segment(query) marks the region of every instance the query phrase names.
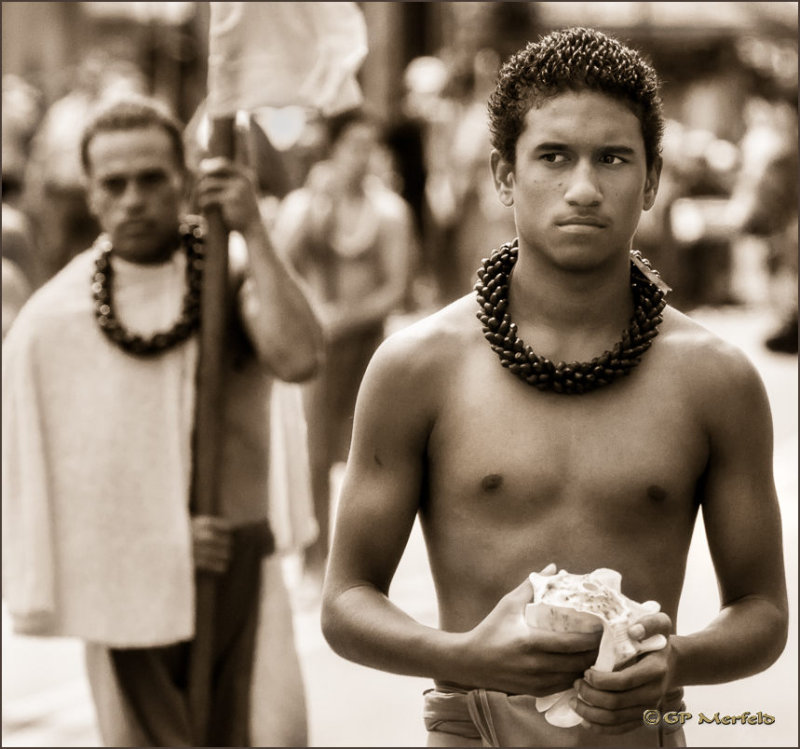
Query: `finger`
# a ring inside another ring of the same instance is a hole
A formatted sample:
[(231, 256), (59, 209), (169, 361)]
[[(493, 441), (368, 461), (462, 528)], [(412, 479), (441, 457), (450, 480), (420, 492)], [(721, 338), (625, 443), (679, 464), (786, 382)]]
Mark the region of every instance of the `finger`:
[(672, 622), (669, 616), (663, 612), (641, 617), (629, 628), (628, 632), (631, 638), (635, 640), (640, 641), (657, 634), (668, 636), (672, 631)]
[(654, 681), (631, 690), (620, 692), (612, 692), (596, 689), (587, 683), (585, 679), (578, 679), (572, 685), (575, 689), (578, 696), (583, 702), (594, 707), (610, 710), (614, 710), (637, 707), (643, 709), (652, 707), (658, 703), (661, 695), (659, 681)]
[(207, 204), (212, 202), (217, 203), (221, 203), (236, 197), (237, 193), (231, 189), (231, 186), (226, 184), (210, 184), (208, 185), (199, 186), (195, 193), (197, 201)]
[(228, 567), (228, 563), (224, 560), (206, 556), (195, 557), (194, 565), (198, 570), (202, 570), (206, 572), (213, 572), (217, 574), (224, 572)]
[(197, 543), (208, 544), (214, 544), (223, 545), (227, 547), (230, 545), (231, 531), (225, 528), (219, 528), (208, 525), (199, 525), (193, 527), (192, 532), (193, 538)]
[(576, 674), (581, 674), (596, 661), (596, 651), (584, 651), (586, 652), (561, 654), (551, 653), (537, 653), (533, 660), (536, 671), (572, 675), (571, 685)]
[(542, 569), (538, 574), (548, 576), (556, 574), (557, 568), (555, 564), (552, 562)]
[(554, 632), (540, 628), (530, 627), (533, 636), (532, 642), (537, 650), (554, 653), (572, 653), (592, 651), (596, 653), (600, 643), (601, 633), (574, 633)]
[(643, 708), (639, 706), (614, 710), (609, 710), (592, 706), (579, 699), (573, 698), (570, 703), (575, 712), (593, 727), (617, 727), (636, 722), (641, 725)]
[(193, 534), (193, 541), (195, 546), (199, 549), (216, 549), (227, 553), (230, 551), (232, 544), (230, 532), (224, 530), (212, 528), (201, 528), (195, 530)]
[(233, 531), (229, 525), (225, 522), (213, 522), (208, 524), (207, 529), (210, 533), (212, 537), (227, 541), (233, 534)]
[(203, 158), (198, 165), (198, 170), (202, 175), (206, 175), (214, 173), (231, 173), (235, 171), (234, 163), (228, 158), (221, 156)]
[(226, 567), (220, 563), (216, 563), (210, 560), (205, 560), (201, 562), (199, 560), (196, 564), (196, 569), (203, 572), (217, 575), (221, 575), (226, 571)]
[(196, 555), (197, 562), (206, 567), (211, 567), (223, 570), (227, 568), (230, 560), (229, 555), (214, 550), (204, 549)]
[(533, 587), (529, 579), (525, 578), (517, 587), (508, 593), (501, 599), (501, 603), (504, 607), (517, 609), (527, 603), (531, 602), (533, 598)]
[(535, 671), (531, 670), (532, 682), (532, 693), (536, 696), (545, 696), (570, 689), (574, 682), (574, 674), (564, 673), (551, 673)]
[(666, 672), (666, 668), (663, 658), (652, 656), (646, 656), (639, 661), (619, 671), (611, 672), (601, 672), (591, 667), (585, 672), (584, 677), (588, 684), (596, 689), (613, 692), (628, 691), (657, 680), (660, 685)]
[(192, 536), (195, 544), (202, 544), (206, 543), (212, 539), (212, 529), (207, 526), (199, 525), (192, 526)]
[(664, 711), (674, 710), (678, 710), (682, 709), (684, 695), (684, 691), (683, 687), (677, 687), (664, 694), (660, 702), (660, 705)]
[(228, 546), (223, 544), (216, 544), (213, 542), (202, 544), (201, 553), (209, 557), (211, 557), (226, 560), (230, 558), (230, 551)]
[(200, 514), (192, 516), (192, 522), (194, 525), (205, 526), (210, 526), (229, 529), (232, 527), (231, 521), (226, 518), (215, 515)]
[(230, 563), (230, 559), (227, 555), (208, 552), (207, 550), (194, 555), (195, 559), (195, 566), (207, 568), (210, 567), (217, 568), (222, 570), (226, 569)]

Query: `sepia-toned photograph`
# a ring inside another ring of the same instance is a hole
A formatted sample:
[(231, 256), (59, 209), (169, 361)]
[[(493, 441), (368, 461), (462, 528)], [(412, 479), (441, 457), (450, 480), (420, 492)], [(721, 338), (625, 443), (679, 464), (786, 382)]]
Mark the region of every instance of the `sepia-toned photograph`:
[(2, 745), (10, 747), (793, 747), (798, 740), (798, 2), (342, 2), (2, 2)]

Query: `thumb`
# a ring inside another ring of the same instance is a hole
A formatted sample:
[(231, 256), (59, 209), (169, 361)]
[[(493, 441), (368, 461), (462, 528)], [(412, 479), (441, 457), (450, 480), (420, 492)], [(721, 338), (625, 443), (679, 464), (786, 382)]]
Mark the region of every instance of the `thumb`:
[(501, 600), (501, 605), (505, 608), (518, 610), (523, 606), (533, 600), (533, 586), (527, 577), (521, 584), (504, 596)]
[(638, 619), (629, 629), (629, 634), (632, 639), (640, 641), (657, 634), (668, 635), (672, 632), (672, 625), (671, 618), (663, 611), (658, 613), (644, 616)]

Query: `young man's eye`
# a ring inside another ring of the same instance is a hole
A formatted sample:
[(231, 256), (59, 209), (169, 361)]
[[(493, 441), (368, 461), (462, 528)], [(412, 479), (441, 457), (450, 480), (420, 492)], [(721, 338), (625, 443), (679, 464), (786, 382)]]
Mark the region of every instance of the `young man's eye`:
[(611, 165), (615, 165), (625, 163), (625, 159), (615, 154), (609, 154), (605, 154), (600, 157), (601, 163)]
[(565, 162), (567, 158), (565, 154), (561, 153), (544, 153), (540, 158), (547, 163), (551, 163), (556, 164)]

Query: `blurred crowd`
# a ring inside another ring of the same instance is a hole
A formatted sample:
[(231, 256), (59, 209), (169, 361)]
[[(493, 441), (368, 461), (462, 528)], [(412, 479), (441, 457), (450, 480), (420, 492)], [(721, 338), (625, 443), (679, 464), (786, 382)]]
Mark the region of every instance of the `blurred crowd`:
[[(469, 56), (444, 53), (414, 57), (405, 69), (397, 116), (386, 122), (365, 106), (358, 112), (328, 119), (296, 107), (262, 111), (240, 118), (239, 141), (259, 188), (264, 221), (309, 288), (331, 344), (326, 371), (306, 392), (312, 491), (320, 534), (306, 552), (307, 570), (319, 579), (325, 566), (330, 466), (346, 457), (356, 390), (370, 357), (382, 339), (390, 316), (428, 312), (471, 291), (481, 258), (514, 235), (513, 213), (497, 200), (490, 174), (486, 103), (502, 61), (498, 51), (485, 46)], [(671, 116), (663, 143), (664, 164), (657, 206), (643, 216), (636, 243), (673, 288), (672, 304), (686, 311), (702, 305), (762, 305), (774, 311), (775, 329), (764, 344), (774, 351), (797, 353), (797, 121), (796, 80), (791, 94), (771, 95), (755, 88), (737, 93), (746, 99), (737, 139)], [(78, 150), (81, 128), (95, 106), (122, 93), (147, 93), (147, 79), (135, 65), (99, 53), (88, 55), (75, 73), (73, 87), (51, 102), (29, 81), (7, 73), (2, 80), (2, 230), (3, 336), (26, 299), (96, 237), (99, 230), (86, 205)], [(188, 152), (199, 158), (209, 131), (202, 103), (185, 130)], [(714, 91), (698, 94), (712, 101)]]
[[(664, 167), (657, 206), (643, 217), (636, 243), (673, 286), (673, 305), (686, 309), (705, 304), (769, 303), (788, 328), (795, 321), (796, 289), (797, 121), (795, 95), (766, 95), (757, 86), (736, 93), (745, 100), (736, 140), (697, 123), (698, 117), (670, 117), (664, 140)], [(355, 157), (361, 161), (371, 183), (401, 196), (410, 213), (411, 224), (407, 248), (405, 288), (396, 312), (442, 305), (470, 291), (480, 259), (513, 234), (513, 215), (496, 200), (488, 165), (489, 142), (486, 121), (486, 101), (502, 61), (497, 50), (485, 46), (471, 55), (448, 53), (414, 58), (405, 70), (397, 115), (387, 122), (374, 118), (370, 136), (349, 156), (340, 157), (334, 168)], [(2, 154), (4, 328), (23, 299), (92, 241), (98, 229), (85, 204), (78, 153), (80, 129), (94, 105), (124, 92), (147, 92), (146, 76), (130, 62), (92, 52), (75, 71), (73, 87), (53, 102), (23, 77), (8, 74), (3, 77)], [(299, 108), (260, 111), (249, 119), (248, 156), (257, 169), (267, 223), (276, 221), (282, 199), (299, 188), (325, 192), (322, 163), (328, 161), (333, 147), (326, 121)], [(683, 111), (713, 106), (713, 101), (733, 91), (713, 90), (712, 86), (685, 92)], [(197, 138), (203, 119), (202, 104), (186, 131)]]

